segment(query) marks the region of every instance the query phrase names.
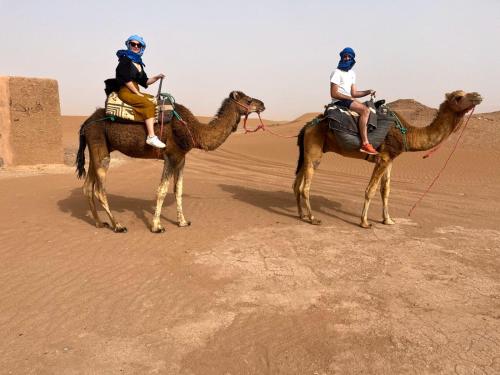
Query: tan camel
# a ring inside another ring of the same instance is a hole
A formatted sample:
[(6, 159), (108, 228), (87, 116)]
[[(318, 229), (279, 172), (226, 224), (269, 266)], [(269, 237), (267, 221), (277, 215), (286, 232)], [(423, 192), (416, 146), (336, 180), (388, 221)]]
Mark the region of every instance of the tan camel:
[[(126, 232), (127, 228), (116, 220), (110, 210), (104, 186), (106, 173), (110, 162), (110, 152), (117, 150), (130, 157), (149, 159), (164, 159), (164, 166), (160, 184), (157, 193), (157, 201), (151, 231), (157, 233), (166, 231), (159, 221), (164, 199), (167, 193), (170, 177), (174, 176), (174, 191), (177, 209), (177, 221), (179, 226), (187, 226), (191, 223), (185, 219), (182, 207), (183, 173), (186, 153), (195, 148), (206, 150), (213, 150), (220, 146), (237, 127), (242, 115), (254, 112), (261, 112), (265, 110), (263, 102), (257, 99), (252, 98), (239, 91), (233, 91), (223, 102), (215, 118), (207, 124), (200, 123), (187, 108), (179, 104), (175, 104), (175, 109), (185, 123), (175, 118), (168, 124), (164, 128), (161, 139), (166, 145), (165, 149), (158, 151), (145, 143), (145, 130), (143, 124), (127, 124), (103, 120), (106, 116), (103, 109), (98, 109), (85, 121), (80, 130), (80, 144), (76, 160), (78, 178), (86, 177), (83, 189), (89, 203), (96, 227), (109, 227), (107, 223), (101, 222), (97, 213), (94, 198), (95, 195), (110, 218), (112, 229), (116, 232)], [(85, 172), (85, 147), (89, 145), (89, 162), (88, 173)], [(156, 134), (160, 133), (160, 126), (156, 124), (155, 129)]]
[[(406, 139), (404, 139), (401, 131), (394, 127), (390, 129), (384, 141), (378, 148), (379, 155), (366, 157), (366, 154), (357, 151), (348, 153), (343, 151), (336, 142), (335, 135), (328, 127), (328, 120), (318, 116), (316, 121), (311, 121), (302, 128), (298, 137), (298, 144), (300, 152), (296, 172), (296, 177), (293, 186), (300, 218), (316, 225), (322, 222), (312, 215), (310, 203), (310, 189), (314, 171), (319, 165), (323, 152), (334, 152), (347, 157), (363, 159), (376, 163), (370, 180), (365, 192), (365, 198), (360, 225), (364, 228), (370, 227), (367, 217), (370, 203), (381, 181), (381, 194), (383, 205), (383, 223), (389, 225), (395, 224), (388, 212), (388, 202), (390, 190), (390, 177), (393, 160), (404, 151), (422, 151), (430, 149), (441, 143), (453, 132), (457, 130), (465, 114), (475, 106), (481, 103), (482, 99), (478, 92), (469, 93), (459, 90), (446, 95), (446, 100), (441, 104), (438, 112), (431, 124), (423, 128), (412, 127), (401, 116), (397, 115), (402, 123), (407, 129)], [(306, 214), (303, 213), (301, 198), (305, 199)]]

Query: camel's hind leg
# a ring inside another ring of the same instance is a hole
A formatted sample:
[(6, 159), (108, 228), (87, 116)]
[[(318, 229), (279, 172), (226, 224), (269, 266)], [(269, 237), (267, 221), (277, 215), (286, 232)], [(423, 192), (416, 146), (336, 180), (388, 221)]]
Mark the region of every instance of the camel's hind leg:
[(114, 217), (110, 209), (105, 189), (104, 187), (106, 174), (109, 167), (110, 161), (110, 156), (108, 150), (98, 150), (98, 152), (94, 153), (92, 147), (89, 147), (91, 155), (91, 163), (95, 176), (94, 193), (97, 198), (108, 215), (110, 220), (112, 229), (116, 232), (127, 232), (127, 228), (118, 222)]
[(389, 212), (388, 205), (390, 190), (390, 182), (391, 176), (392, 162), (389, 162), (387, 166), (386, 170), (382, 177), (381, 182), (381, 186), (380, 191), (383, 204), (383, 223), (387, 225), (391, 225), (395, 224), (394, 220), (390, 217)]
[(304, 167), (303, 167), (297, 172), (293, 186), (293, 190), (295, 195), (298, 212), (299, 217), (303, 220), (304, 217), (301, 198), (302, 198), (302, 194), (301, 192), (303, 189), (304, 179), (304, 175), (303, 171)]
[(300, 194), (304, 200), (306, 211), (305, 215), (301, 213), (301, 219), (309, 221), (312, 225), (317, 225), (321, 224), (321, 220), (314, 217), (312, 213), (310, 202), (310, 190), (315, 169), (319, 166), (323, 152), (322, 151), (322, 143), (315, 143), (308, 146), (306, 142), (304, 160), (304, 164), (302, 169), (303, 181), (298, 187)]
[(368, 221), (367, 217), (370, 204), (372, 198), (373, 198), (378, 187), (381, 179), (386, 173), (387, 169), (391, 162), (390, 160), (384, 159), (381, 154), (374, 168), (371, 178), (367, 187), (365, 191), (365, 198), (364, 205), (361, 217), (361, 221), (360, 226), (364, 228), (370, 228), (371, 226)]
[(94, 199), (96, 180), (95, 172), (94, 168), (92, 164), (92, 159), (90, 159), (89, 167), (87, 175), (84, 183), (83, 190), (85, 196), (87, 197), (90, 209), (97, 228), (100, 228), (106, 226), (110, 226), (106, 223), (102, 223), (100, 219), (97, 212), (95, 203)]

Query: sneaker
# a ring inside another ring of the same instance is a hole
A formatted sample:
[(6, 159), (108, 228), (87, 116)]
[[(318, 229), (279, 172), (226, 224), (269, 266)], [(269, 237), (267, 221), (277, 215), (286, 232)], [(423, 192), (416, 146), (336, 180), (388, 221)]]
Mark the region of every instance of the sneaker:
[(378, 153), (373, 147), (370, 143), (367, 143), (362, 146), (360, 150), (361, 152), (366, 153), (372, 155), (378, 155)]
[(158, 148), (165, 148), (166, 146), (156, 135), (154, 136), (148, 136), (146, 140), (146, 143), (151, 146)]

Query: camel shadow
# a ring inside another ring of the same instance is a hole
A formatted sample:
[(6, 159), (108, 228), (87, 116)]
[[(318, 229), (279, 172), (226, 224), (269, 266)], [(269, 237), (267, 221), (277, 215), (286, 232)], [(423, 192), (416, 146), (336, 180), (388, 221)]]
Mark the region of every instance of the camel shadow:
[[(283, 191), (267, 191), (249, 188), (239, 185), (235, 185), (219, 184), (219, 187), (224, 191), (232, 194), (233, 198), (278, 215), (298, 219), (295, 195), (291, 192)], [(358, 216), (350, 212), (341, 209), (342, 205), (341, 203), (333, 201), (322, 196), (315, 195), (312, 205), (313, 212), (320, 212), (325, 215), (338, 219), (352, 225), (359, 226), (358, 220)], [(357, 220), (353, 221), (347, 220), (338, 214), (342, 214), (354, 217)]]
[[(108, 200), (113, 214), (118, 213), (131, 212), (148, 227), (150, 226), (156, 203), (155, 199), (144, 199), (125, 197), (112, 194), (107, 194)], [(90, 212), (87, 199), (84, 195), (81, 188), (74, 188), (68, 197), (57, 202), (59, 208), (62, 212), (69, 213), (73, 217), (93, 225), (95, 224)], [(96, 198), (96, 205), (101, 221), (109, 222), (108, 216)], [(174, 198), (171, 194), (166, 196), (163, 206), (164, 209), (174, 203)], [(177, 224), (175, 221), (166, 217), (162, 213), (161, 220), (169, 222), (173, 224)]]

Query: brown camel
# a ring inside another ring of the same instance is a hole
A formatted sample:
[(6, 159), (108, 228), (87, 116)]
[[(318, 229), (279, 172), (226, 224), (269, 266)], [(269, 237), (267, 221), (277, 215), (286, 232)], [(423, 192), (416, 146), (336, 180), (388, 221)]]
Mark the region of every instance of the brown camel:
[[(143, 124), (125, 124), (106, 120), (104, 109), (98, 109), (84, 122), (80, 130), (80, 144), (76, 160), (78, 178), (86, 177), (83, 189), (89, 203), (96, 227), (108, 227), (108, 223), (103, 223), (99, 218), (94, 200), (95, 195), (110, 218), (112, 229), (116, 232), (126, 232), (126, 228), (116, 220), (110, 210), (104, 186), (106, 173), (110, 162), (110, 152), (117, 150), (130, 157), (149, 159), (164, 159), (164, 166), (160, 184), (157, 193), (157, 201), (151, 231), (157, 233), (166, 231), (159, 221), (163, 202), (167, 193), (170, 177), (174, 176), (174, 191), (177, 209), (177, 222), (180, 227), (191, 225), (184, 217), (182, 206), (183, 172), (185, 161), (185, 156), (193, 147), (205, 150), (214, 150), (222, 144), (232, 132), (236, 130), (242, 116), (254, 112), (260, 112), (265, 110), (263, 102), (257, 99), (252, 98), (239, 91), (233, 91), (223, 102), (215, 118), (207, 124), (200, 123), (188, 109), (180, 104), (176, 104), (175, 108), (182, 120), (175, 118), (169, 123), (165, 125), (161, 139), (166, 144), (166, 148), (160, 151), (146, 144), (145, 128)], [(89, 162), (88, 173), (85, 172), (85, 145), (89, 146)], [(155, 125), (155, 132), (159, 136), (161, 126)]]
[[(300, 218), (313, 224), (320, 225), (321, 221), (312, 215), (310, 203), (310, 189), (314, 171), (319, 165), (323, 152), (334, 152), (347, 157), (363, 159), (374, 162), (375, 166), (370, 180), (365, 192), (365, 199), (360, 224), (364, 229), (371, 226), (367, 220), (369, 206), (380, 182), (382, 182), (380, 190), (383, 204), (383, 223), (389, 225), (395, 224), (388, 211), (388, 201), (390, 190), (390, 177), (393, 160), (404, 151), (422, 151), (431, 149), (442, 142), (453, 132), (457, 130), (465, 114), (483, 100), (477, 92), (469, 93), (459, 90), (446, 95), (445, 101), (441, 104), (438, 112), (431, 124), (423, 128), (418, 128), (411, 126), (401, 116), (396, 113), (401, 122), (407, 130), (405, 140), (401, 131), (394, 127), (390, 129), (384, 141), (378, 148), (379, 156), (368, 156), (360, 152), (344, 152), (336, 142), (335, 134), (329, 130), (328, 121), (321, 116), (305, 125), (301, 130), (298, 137), (298, 144), (300, 152), (296, 172), (296, 177), (293, 186)], [(301, 198), (305, 199), (306, 214), (303, 213)]]

